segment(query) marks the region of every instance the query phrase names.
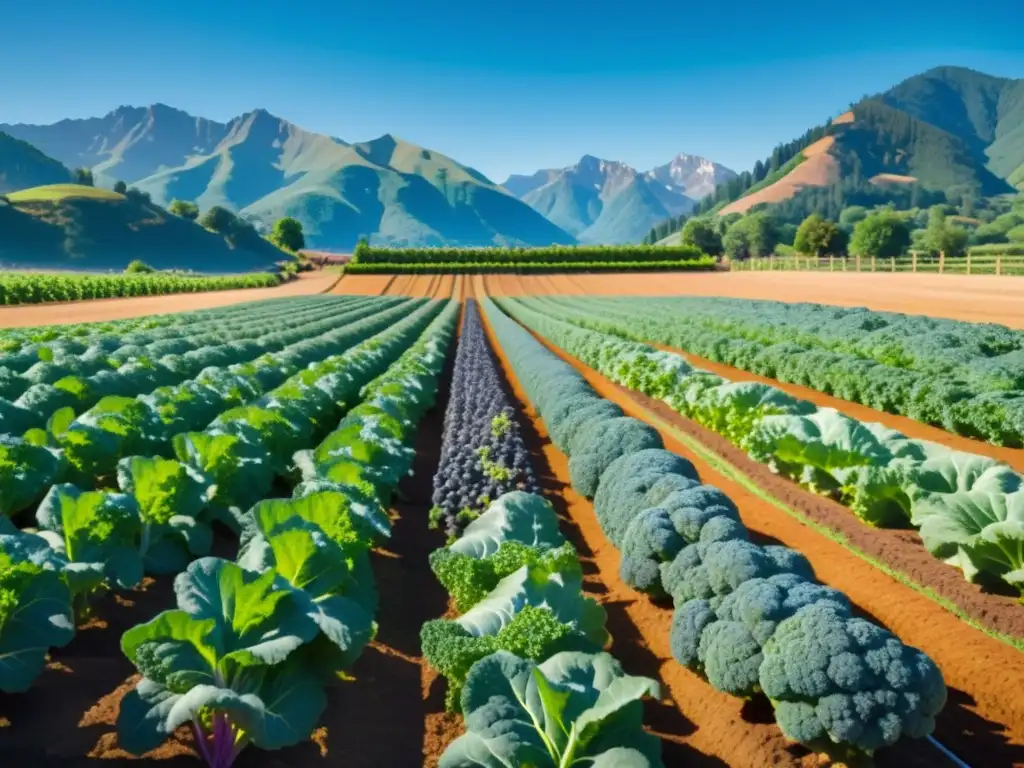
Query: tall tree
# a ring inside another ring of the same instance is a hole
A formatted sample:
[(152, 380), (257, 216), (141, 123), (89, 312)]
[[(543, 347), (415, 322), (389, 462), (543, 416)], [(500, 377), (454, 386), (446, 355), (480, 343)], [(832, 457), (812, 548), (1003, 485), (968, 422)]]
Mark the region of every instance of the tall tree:
[(94, 186), (94, 179), (92, 171), (87, 168), (82, 167), (74, 170), (75, 183), (86, 186)]
[(687, 221), (681, 232), (681, 240), (682, 244), (696, 247), (708, 255), (719, 256), (722, 252), (722, 240), (713, 223), (704, 218), (694, 218)]
[(762, 211), (745, 216), (729, 226), (723, 238), (723, 249), (730, 259), (742, 259), (763, 257), (772, 253), (778, 242), (778, 235), (774, 220), (767, 214)]
[(883, 210), (869, 215), (856, 224), (850, 246), (851, 252), (857, 255), (864, 256), (886, 258), (902, 255), (909, 246), (911, 241), (909, 229), (906, 224), (894, 211)]
[(305, 242), (302, 224), (297, 219), (290, 217), (284, 217), (277, 221), (269, 238), (272, 242), (282, 248), (295, 252), (305, 248)]
[(835, 223), (826, 219), (819, 214), (815, 213), (807, 217), (801, 224), (797, 230), (793, 245), (799, 253), (817, 256), (840, 253), (842, 245), (842, 232)]

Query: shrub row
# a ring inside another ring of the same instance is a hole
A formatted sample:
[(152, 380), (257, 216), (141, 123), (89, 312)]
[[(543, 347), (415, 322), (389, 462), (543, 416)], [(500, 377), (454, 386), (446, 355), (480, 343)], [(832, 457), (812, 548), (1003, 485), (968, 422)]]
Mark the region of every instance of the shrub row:
[(553, 261), (544, 263), (531, 261), (527, 262), (450, 262), (410, 263), (396, 262), (353, 263), (344, 268), (347, 274), (379, 274), (402, 273), (425, 274), (447, 274), (526, 273), (644, 271), (702, 271), (713, 270), (716, 266), (715, 259), (703, 256), (696, 256), (691, 260), (637, 261), (633, 260), (609, 261)]
[(86, 300), (90, 299), (132, 297), (238, 289), (274, 287), (283, 280), (278, 274), (264, 273), (230, 276), (180, 276), (156, 274), (112, 275), (68, 275), (17, 273), (0, 274), (0, 305), (13, 305)]

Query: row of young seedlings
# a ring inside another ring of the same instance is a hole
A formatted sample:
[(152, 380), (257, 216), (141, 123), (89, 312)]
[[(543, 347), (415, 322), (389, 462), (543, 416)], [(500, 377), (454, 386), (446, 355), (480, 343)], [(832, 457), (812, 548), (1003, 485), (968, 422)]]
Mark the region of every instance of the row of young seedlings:
[(200, 755), (214, 768), (228, 768), (247, 744), (268, 750), (291, 746), (309, 738), (327, 704), (327, 690), (359, 656), (376, 631), (377, 593), (368, 551), (391, 535), (387, 510), (392, 492), (412, 466), (414, 433), (423, 414), (432, 406), (441, 370), (454, 329), (458, 306), (435, 303), (349, 354), (349, 365), (336, 371), (349, 403), (360, 401), (314, 449), (295, 453), (292, 462), (299, 480), (290, 499), (263, 499), (240, 517), (240, 548), (235, 562), (211, 557), (196, 560), (174, 582), (178, 607), (124, 633), (121, 646), (143, 677), (122, 702), (117, 725), (120, 744), (137, 755), (152, 749), (182, 725), (190, 723)]
[(752, 542), (733, 502), (721, 490), (701, 483), (693, 464), (665, 449), (659, 434), (648, 424), (625, 416), (618, 406), (600, 397), (574, 369), (544, 347), (488, 299), (485, 312), (522, 385), (546, 425), (554, 445), (568, 456), (572, 487), (593, 501), (595, 514), (607, 538), (620, 550), (622, 579), (655, 596), (670, 596), (675, 606), (670, 641), (674, 659), (705, 678), (715, 689), (746, 698), (764, 693), (771, 702), (784, 736), (818, 750), (871, 753), (902, 738), (930, 735), (948, 694), (941, 673), (930, 658), (869, 621), (856, 617), (847, 596), (816, 582), (809, 562), (801, 553), (783, 546), (763, 546)]
[[(235, 407), (236, 397), (205, 379), (197, 384), (207, 390), (206, 402), (193, 412), (162, 411), (167, 424), (181, 424), (198, 412), (209, 425), (201, 432), (182, 432), (166, 442), (142, 444), (149, 449), (114, 459), (119, 491), (85, 489), (70, 482), (54, 485), (38, 507), (33, 526), (20, 531), (7, 517), (0, 517), (0, 651), (8, 662), (0, 666), (0, 692), (25, 691), (42, 670), (49, 648), (66, 646), (97, 593), (109, 587), (132, 588), (146, 575), (179, 574), (193, 558), (209, 554), (216, 520), (239, 532), (243, 512), (268, 494), (276, 478), (301, 479), (291, 461), (293, 452), (317, 443), (359, 395), (359, 389), (395, 359), (438, 310), (427, 304), (403, 319), (396, 308), (350, 327), (346, 352), (314, 362), (244, 407)], [(218, 399), (229, 408), (212, 421), (205, 406)], [(128, 429), (121, 429), (122, 446), (140, 447)], [(240, 370), (231, 379), (236, 390), (248, 379)], [(258, 391), (259, 371), (250, 373), (250, 392)], [(181, 399), (182, 411), (196, 402)]]
[[(660, 694), (655, 680), (626, 675), (614, 657), (600, 650), (608, 643), (605, 609), (582, 592), (582, 568), (576, 551), (560, 532), (557, 515), (551, 505), (538, 493), (516, 417), (504, 389), (501, 372), (487, 342), (475, 300), (466, 305), (435, 488), (476, 502), (469, 524), (450, 527), (448, 545), (430, 554), (431, 569), (449, 594), (458, 617), (428, 621), (420, 630), (424, 658), (447, 679), (446, 708), (462, 713), (468, 730), (448, 747), (440, 759), (440, 768), (463, 768), (493, 766), (552, 768), (581, 764), (627, 768), (656, 768), (662, 765), (660, 740), (642, 730), (642, 697)], [(491, 462), (513, 472), (522, 489), (480, 484)], [(478, 450), (491, 445), (493, 453)], [(465, 476), (467, 489), (458, 485)]]

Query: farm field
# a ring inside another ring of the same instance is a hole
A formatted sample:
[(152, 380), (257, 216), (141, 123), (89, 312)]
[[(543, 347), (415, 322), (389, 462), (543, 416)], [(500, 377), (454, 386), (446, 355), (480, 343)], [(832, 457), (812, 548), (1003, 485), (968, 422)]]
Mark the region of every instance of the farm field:
[[(20, 764), (84, 767), (143, 754), (158, 765), (267, 766), (484, 766), (491, 751), (508, 766), (568, 765), (572, 757), (610, 766), (937, 766), (1024, 765), (1024, 606), (1020, 601), (1024, 545), (1024, 451), (987, 435), (958, 435), (912, 418), (716, 362), (651, 337), (670, 309), (573, 295), (623, 296), (647, 279), (647, 295), (680, 295), (684, 284), (729, 286), (716, 296), (755, 290), (743, 275), (625, 275), (613, 292), (609, 276), (351, 275), (313, 275), (293, 285), (319, 289), (254, 303), (252, 295), (182, 314), (111, 315), (101, 325), (0, 330), (0, 599), (0, 647), (0, 752)], [(537, 716), (591, 722), (585, 737), (547, 738), (531, 724)], [(971, 510), (978, 532), (935, 523), (945, 506)], [(546, 685), (571, 699), (561, 715), (536, 696)], [(523, 742), (497, 741), (485, 726), (508, 727), (514, 717)], [(811, 435), (809, 424), (827, 409), (843, 425)], [(24, 594), (45, 595), (45, 609), (17, 608)], [(1000, 337), (997, 350), (1010, 355), (1013, 336)]]
[(0, 307), (0, 328), (34, 327), (43, 325), (100, 322), (152, 315), (213, 308), (263, 299), (312, 295), (328, 291), (338, 280), (338, 274), (322, 272), (307, 272), (298, 274), (298, 280), (269, 288), (240, 289), (202, 293), (108, 299), (54, 304)]
[[(639, 273), (547, 275), (489, 275), (484, 278), (487, 290), (495, 295), (571, 295), (712, 296), (797, 302), (815, 302), (840, 306), (864, 306), (875, 310), (927, 315), (976, 322), (995, 322), (1014, 328), (1024, 328), (1024, 279), (1003, 277), (909, 274), (890, 274), (773, 273), (769, 272), (695, 273)], [(348, 275), (342, 280), (348, 293), (378, 293), (383, 275)]]

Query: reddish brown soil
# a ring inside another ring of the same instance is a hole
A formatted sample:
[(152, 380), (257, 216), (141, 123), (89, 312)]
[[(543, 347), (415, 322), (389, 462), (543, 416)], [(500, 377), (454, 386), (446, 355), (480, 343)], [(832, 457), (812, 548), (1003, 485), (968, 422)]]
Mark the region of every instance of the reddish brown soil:
[[(744, 523), (759, 540), (785, 544), (807, 555), (820, 581), (843, 591), (862, 613), (890, 629), (908, 644), (922, 649), (939, 664), (950, 690), (950, 701), (940, 717), (935, 737), (972, 765), (1011, 765), (1024, 763), (1024, 694), (1019, 681), (1024, 679), (1024, 653), (969, 626), (924, 595), (904, 586), (839, 544), (828, 539), (711, 467), (677, 438), (678, 430), (690, 433), (722, 455), (779, 500), (823, 524), (839, 531), (877, 558), (909, 573), (937, 590), (947, 590), (982, 622), (997, 624), (1009, 630), (1020, 629), (1020, 606), (998, 596), (984, 595), (922, 550), (909, 532), (878, 531), (859, 524), (845, 508), (812, 495), (748, 459), (720, 437), (672, 413), (654, 412), (653, 402), (622, 389), (551, 345), (547, 347), (575, 366), (601, 395), (619, 404), (627, 414), (650, 422), (662, 435), (667, 448), (693, 462), (703, 480), (722, 489), (737, 503)], [(926, 745), (916, 742), (911, 749), (931, 755)], [(900, 748), (900, 762), (906, 762)]]
[(830, 184), (838, 177), (839, 165), (835, 158), (830, 154), (830, 150), (835, 141), (835, 136), (826, 136), (805, 148), (802, 152), (804, 159), (791, 171), (777, 181), (763, 188), (748, 194), (722, 208), (717, 215), (724, 216), (734, 213), (745, 213), (756, 205), (768, 203), (777, 203), (791, 198), (807, 187), (821, 187)]
[(1019, 472), (1024, 472), (1024, 449), (1015, 449), (995, 446), (984, 442), (952, 434), (940, 428), (927, 425), (909, 418), (891, 414), (831, 396), (803, 386), (790, 384), (744, 371), (727, 365), (713, 362), (680, 349), (648, 341), (651, 346), (681, 355), (695, 366), (714, 373), (732, 381), (754, 381), (764, 383), (822, 407), (832, 408), (864, 422), (877, 422), (913, 438), (942, 444), (952, 449), (986, 456), (1007, 463)]
[(396, 279), (396, 275), (350, 275), (346, 274), (340, 280), (331, 293), (353, 295), (384, 295), (389, 293), (389, 288)]
[[(731, 766), (753, 768), (764, 766), (810, 766), (823, 764), (823, 757), (788, 744), (766, 713), (756, 706), (745, 706), (743, 701), (718, 692), (673, 660), (668, 646), (672, 611), (653, 604), (625, 586), (618, 577), (618, 552), (604, 537), (594, 517), (591, 503), (574, 492), (570, 485), (567, 459), (549, 441), (543, 424), (531, 407), (525, 410), (525, 434), (533, 454), (533, 462), (546, 497), (555, 505), (563, 520), (563, 530), (579, 550), (585, 569), (585, 589), (602, 603), (608, 613), (612, 644), (609, 650), (620, 660), (629, 673), (651, 676), (663, 682), (663, 701), (648, 703), (644, 723), (662, 739), (666, 766)], [(522, 403), (527, 402), (510, 366), (488, 327), (487, 332), (517, 399)], [(474, 289), (479, 293), (480, 279), (476, 278)]]
[(132, 298), (100, 299), (77, 302), (5, 307), (0, 307), (0, 327), (19, 327), (104, 321), (159, 314), (172, 313), (211, 308), (264, 299), (315, 294), (329, 291), (339, 278), (336, 273), (314, 271), (299, 274), (299, 279), (274, 288), (259, 288)]
[(980, 322), (1000, 323), (1013, 328), (1024, 328), (1024, 278), (1010, 277), (897, 273), (720, 272), (643, 273), (544, 275), (493, 275), (487, 277), (487, 285), (497, 295), (539, 294), (671, 296), (678, 295), (713, 296), (798, 302), (815, 302), (840, 306), (864, 306), (872, 309)]

